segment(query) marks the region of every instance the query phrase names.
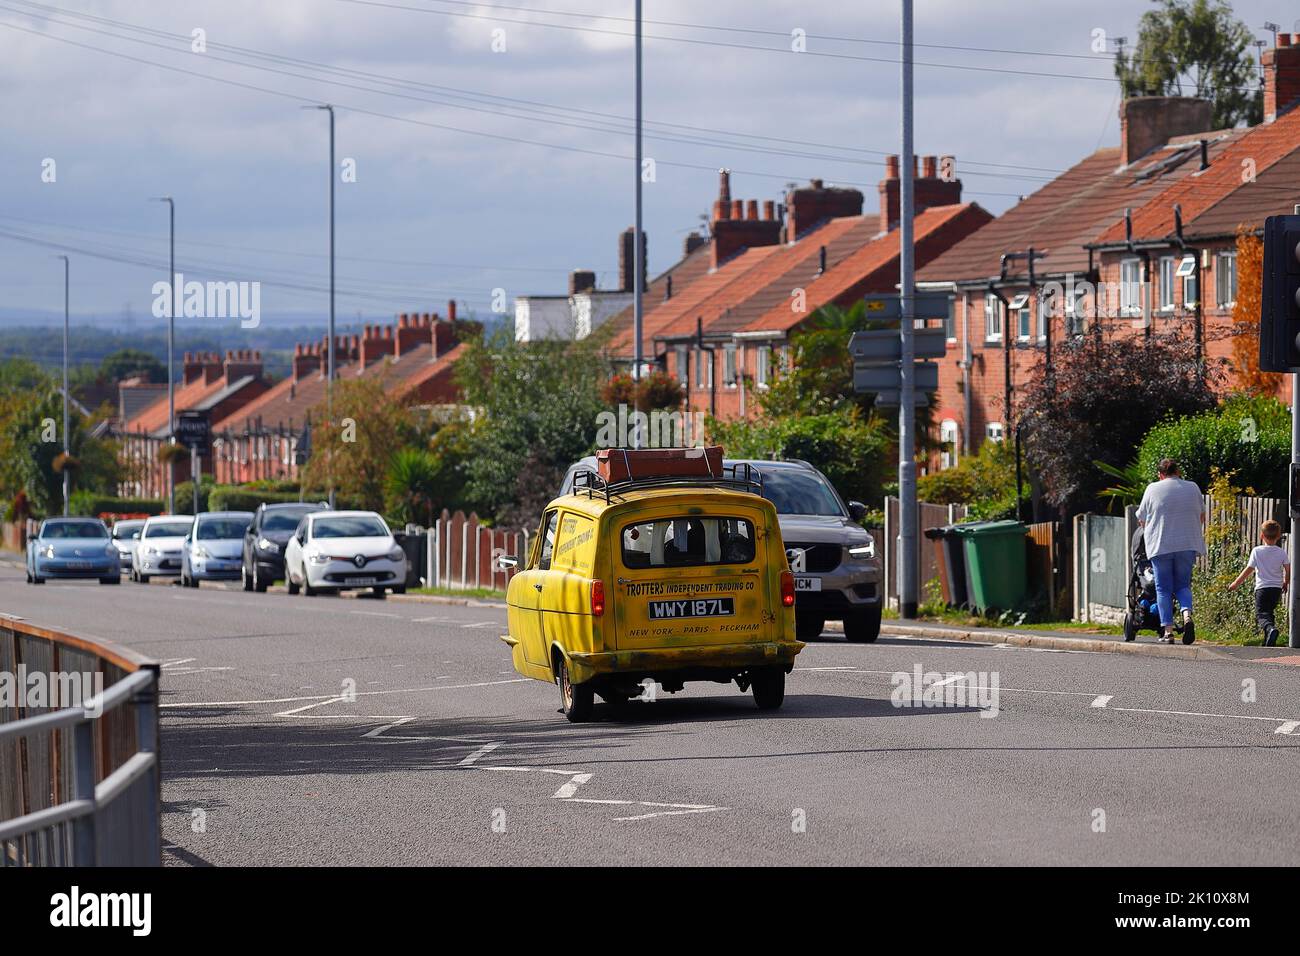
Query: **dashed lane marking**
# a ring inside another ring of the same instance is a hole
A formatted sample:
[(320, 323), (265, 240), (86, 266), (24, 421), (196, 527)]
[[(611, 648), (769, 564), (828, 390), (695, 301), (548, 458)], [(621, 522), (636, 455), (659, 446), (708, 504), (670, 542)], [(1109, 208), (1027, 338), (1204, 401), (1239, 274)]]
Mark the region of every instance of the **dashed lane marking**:
[(1300, 721), (1287, 721), (1280, 725), (1275, 731), (1276, 734), (1293, 735), (1300, 735)]
[(351, 699), (346, 696), (336, 696), (274, 714), (277, 717), (290, 717), (311, 709), (333, 703), (342, 702), (347, 702)]
[[(194, 708), (286, 703), (292, 703), (304, 701), (328, 701), (340, 699), (338, 695), (314, 695), (266, 699), (213, 701), (167, 702), (158, 704), (160, 708)], [(474, 688), (507, 684), (528, 682), (530, 678), (511, 679), (464, 684), (371, 691), (357, 691), (356, 697), (374, 696)]]
[(1109, 701), (1113, 699), (1113, 695), (1098, 695), (1092, 702), (1090, 706), (1094, 708), (1106, 708)]
[(416, 718), (412, 716), (404, 716), (389, 723), (373, 729), (362, 735), (363, 737), (368, 738), (378, 737), (385, 732), (410, 721)]
[(571, 779), (560, 787), (553, 795), (553, 798), (564, 799), (572, 798), (576, 793), (579, 787), (590, 780), (593, 774), (589, 773), (578, 773), (573, 775)]
[(500, 743), (492, 742), (483, 745), (468, 755), (459, 762), (458, 766), (471, 766), (481, 757), (496, 749)]

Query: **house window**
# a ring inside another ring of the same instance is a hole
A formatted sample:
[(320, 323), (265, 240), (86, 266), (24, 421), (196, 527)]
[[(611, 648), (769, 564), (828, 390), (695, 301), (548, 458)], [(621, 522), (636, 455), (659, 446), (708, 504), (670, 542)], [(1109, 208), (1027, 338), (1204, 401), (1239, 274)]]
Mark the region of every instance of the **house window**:
[(1049, 298), (1040, 292), (1038, 299), (1038, 314), (1039, 318), (1038, 333), (1039, 342), (1046, 340), (1049, 326), (1052, 318)]
[(1159, 261), (1159, 298), (1158, 309), (1163, 312), (1168, 312), (1174, 310), (1175, 260), (1173, 256), (1164, 256)]
[(771, 346), (761, 345), (756, 348), (756, 383), (758, 387), (767, 387), (769, 382), (771, 355)]
[(1142, 310), (1141, 287), (1141, 261), (1137, 259), (1126, 259), (1121, 262), (1120, 286), (1120, 304), (1121, 314), (1127, 316), (1141, 315)]
[(998, 422), (987, 423), (985, 429), (986, 439), (996, 442), (1001, 442), (1004, 437), (1004, 427), (1002, 423)]
[(1187, 255), (1182, 258), (1175, 273), (1177, 277), (1182, 279), (1183, 285), (1183, 308), (1195, 308), (1199, 303), (1199, 296), (1196, 260), (1195, 255)]
[(696, 388), (710, 388), (713, 383), (713, 350), (696, 349)]
[(986, 341), (1000, 341), (1002, 337), (1002, 302), (992, 293), (986, 293), (985, 302), (985, 311)]
[(959, 431), (957, 421), (950, 419), (944, 419), (940, 427), (940, 469), (955, 467), (958, 462), (958, 437)]
[(1009, 309), (1014, 319), (1017, 337), (1019, 341), (1028, 341), (1032, 333), (1032, 318), (1028, 302), (1030, 297), (1024, 292), (1015, 296), (1009, 304)]
[(948, 305), (943, 321), (943, 326), (945, 339), (949, 341), (955, 341), (956, 337), (955, 330), (955, 316), (956, 302), (955, 298), (949, 298)]
[(689, 350), (686, 346), (677, 346), (675, 349), (675, 355), (677, 379), (680, 384), (684, 387), (689, 386), (688, 360)]
[(736, 365), (737, 355), (737, 348), (735, 344), (726, 344), (724, 347), (724, 385), (731, 387), (737, 385), (737, 369)]
[(1216, 301), (1220, 308), (1230, 307), (1235, 304), (1237, 292), (1236, 252), (1222, 252), (1217, 255), (1215, 269)]

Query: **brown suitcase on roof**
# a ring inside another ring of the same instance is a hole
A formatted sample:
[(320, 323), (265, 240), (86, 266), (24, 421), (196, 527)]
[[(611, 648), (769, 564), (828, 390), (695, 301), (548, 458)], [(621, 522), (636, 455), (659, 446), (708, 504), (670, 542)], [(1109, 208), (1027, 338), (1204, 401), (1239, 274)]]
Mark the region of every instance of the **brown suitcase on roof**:
[(610, 483), (620, 482), (633, 478), (668, 477), (723, 477), (723, 449), (720, 445), (698, 448), (672, 449), (602, 449), (597, 452), (597, 469), (601, 478)]

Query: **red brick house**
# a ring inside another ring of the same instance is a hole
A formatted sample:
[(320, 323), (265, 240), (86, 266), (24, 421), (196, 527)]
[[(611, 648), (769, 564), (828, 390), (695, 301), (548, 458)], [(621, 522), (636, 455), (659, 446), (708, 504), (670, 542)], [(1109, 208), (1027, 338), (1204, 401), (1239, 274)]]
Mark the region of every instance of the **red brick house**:
[[(822, 304), (849, 306), (869, 293), (895, 293), (898, 279), (899, 158), (890, 156), (879, 190), (880, 210), (864, 213), (861, 191), (825, 185), (820, 179), (788, 192), (781, 217), (773, 201), (745, 200), (731, 199), (729, 171), (721, 171), (719, 195), (712, 208), (709, 241), (690, 245), (684, 258), (649, 285), (643, 319), (643, 358), (679, 379), (686, 391), (685, 411), (703, 411), (723, 419), (752, 416), (758, 409), (752, 390), (766, 388), (776, 363), (788, 362), (790, 337)], [(937, 157), (926, 157), (916, 183), (915, 235), (918, 264), (926, 263), (992, 220), (992, 215), (974, 203), (960, 203), (961, 181), (940, 176)], [(631, 362), (634, 343), (630, 312), (616, 316), (611, 347), (616, 360)]]
[(1265, 119), (1258, 127), (1209, 131), (1210, 104), (1189, 98), (1140, 97), (1121, 104), (1121, 146), (1099, 149), (975, 234), (918, 269), (918, 289), (952, 292), (955, 303), (946, 359), (941, 360), (935, 441), (941, 449), (929, 464), (941, 469), (978, 450), (984, 439), (1006, 436), (1023, 414), (1018, 399), (1033, 368), (1051, 361), (1052, 345), (1086, 332), (1140, 336), (1177, 327), (1196, 339), (1208, 357), (1231, 356), (1231, 313), (1236, 294), (1235, 237), (1239, 225), (1260, 231), (1265, 215), (1290, 211), (1300, 199), (1300, 59), (1300, 48), (1284, 33), (1265, 55)]

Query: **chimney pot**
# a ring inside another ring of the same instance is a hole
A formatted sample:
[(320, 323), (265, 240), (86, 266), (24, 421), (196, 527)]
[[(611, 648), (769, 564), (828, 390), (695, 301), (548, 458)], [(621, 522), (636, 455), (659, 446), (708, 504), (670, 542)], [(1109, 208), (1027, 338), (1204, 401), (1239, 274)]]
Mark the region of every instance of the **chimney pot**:
[(763, 219), (767, 221), (775, 220), (775, 201), (770, 199), (763, 202)]
[(1280, 33), (1277, 38), (1277, 48), (1284, 48), (1292, 46), (1292, 37), (1290, 34)]
[(744, 218), (744, 200), (734, 199), (731, 202), (731, 213), (730, 218), (736, 220), (740, 220)]
[(454, 323), (456, 320), (456, 304), (455, 300), (448, 300), (448, 321)]
[(811, 188), (818, 190), (824, 188), (824, 180), (819, 178), (815, 178), (810, 180), (810, 184)]
[(730, 186), (730, 170), (725, 168), (719, 169), (720, 180), (718, 200), (723, 203), (730, 203), (731, 199)]
[(746, 206), (746, 218), (749, 220), (759, 220), (758, 204), (758, 200), (752, 199), (747, 201)]
[(900, 161), (898, 155), (888, 155), (886, 158), (886, 179), (898, 179), (900, 176)]
[(929, 155), (923, 158), (923, 177), (929, 179), (937, 178), (937, 156)]

